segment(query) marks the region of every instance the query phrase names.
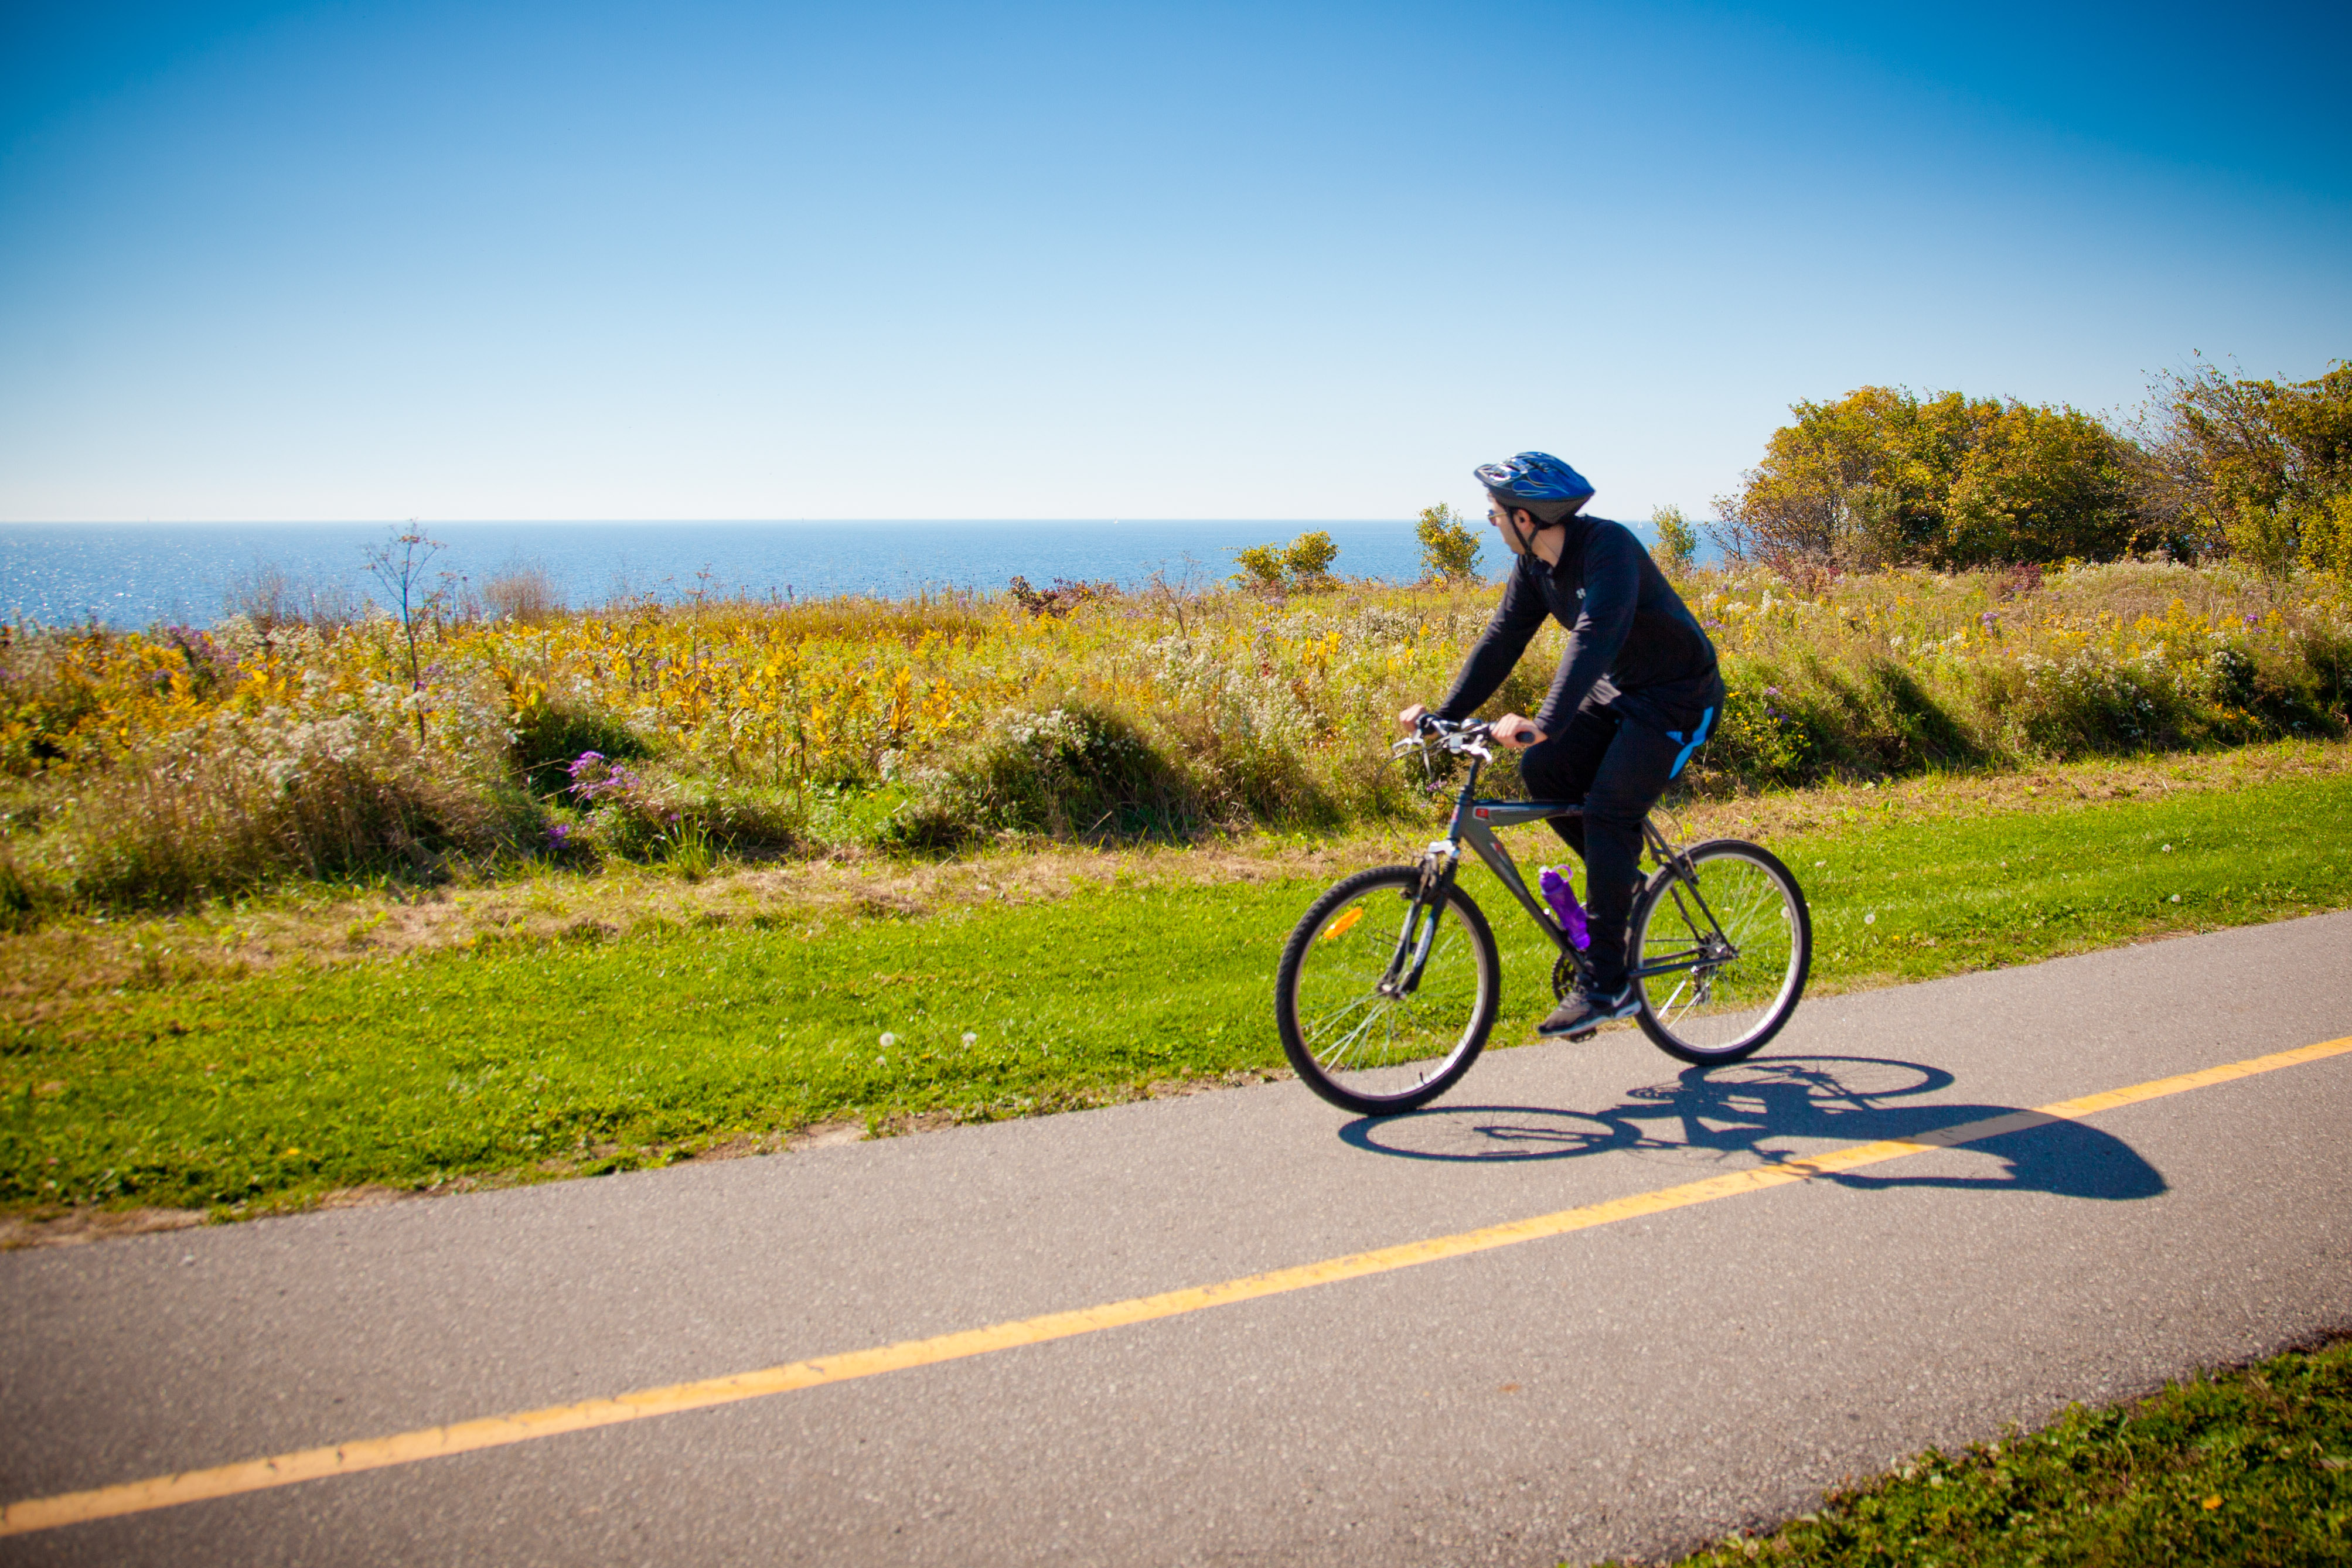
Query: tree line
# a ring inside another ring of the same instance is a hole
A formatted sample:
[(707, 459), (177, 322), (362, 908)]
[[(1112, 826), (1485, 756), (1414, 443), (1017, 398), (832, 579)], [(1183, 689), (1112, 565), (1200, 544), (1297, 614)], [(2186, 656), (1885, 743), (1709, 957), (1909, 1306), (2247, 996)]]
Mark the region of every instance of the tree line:
[(1948, 570), (2160, 552), (2189, 561), (2235, 559), (2273, 573), (2306, 568), (2352, 573), (2352, 363), (2339, 361), (2321, 377), (2301, 384), (2229, 376), (2209, 363), (2159, 376), (2134, 422), (2113, 425), (2070, 406), (1867, 385), (1829, 403), (1799, 402), (1735, 494), (1718, 499), (1711, 534), (1727, 555), (1798, 573), (1916, 564)]

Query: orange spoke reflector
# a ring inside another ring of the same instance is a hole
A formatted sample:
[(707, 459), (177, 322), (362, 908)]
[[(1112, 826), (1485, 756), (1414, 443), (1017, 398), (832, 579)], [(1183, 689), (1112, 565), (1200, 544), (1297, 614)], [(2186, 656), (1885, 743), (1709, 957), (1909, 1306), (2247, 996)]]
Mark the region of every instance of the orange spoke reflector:
[(1360, 904), (1349, 909), (1328, 926), (1319, 940), (1331, 941), (1344, 934), (1363, 918), (1365, 911)]

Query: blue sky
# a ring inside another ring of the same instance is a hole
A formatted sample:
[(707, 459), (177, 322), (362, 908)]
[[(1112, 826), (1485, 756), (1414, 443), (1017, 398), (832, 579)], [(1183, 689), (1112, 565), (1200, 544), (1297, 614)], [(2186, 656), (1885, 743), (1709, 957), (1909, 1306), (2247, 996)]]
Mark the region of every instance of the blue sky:
[(2257, 374), (2309, 377), (2352, 351), (2352, 22), (2337, 8), (1441, 4), (900, 5), (56, 5), (0, 4), (0, 521), (627, 518), (1375, 518), (1476, 500), (1469, 467), (1532, 446), (1568, 457), (1601, 487), (1595, 510), (1636, 519), (1661, 502), (1706, 511), (1796, 401), (1878, 382), (2128, 410), (2153, 373), (2202, 353)]

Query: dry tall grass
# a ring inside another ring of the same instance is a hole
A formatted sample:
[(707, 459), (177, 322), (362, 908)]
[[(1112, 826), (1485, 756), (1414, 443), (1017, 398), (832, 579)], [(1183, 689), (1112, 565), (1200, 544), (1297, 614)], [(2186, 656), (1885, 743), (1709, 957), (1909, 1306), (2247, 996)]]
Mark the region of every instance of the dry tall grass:
[(566, 607), (562, 592), (549, 570), (540, 563), (520, 563), (509, 565), (483, 584), (480, 595), (488, 613), (494, 617), (526, 626), (541, 626), (562, 616)]

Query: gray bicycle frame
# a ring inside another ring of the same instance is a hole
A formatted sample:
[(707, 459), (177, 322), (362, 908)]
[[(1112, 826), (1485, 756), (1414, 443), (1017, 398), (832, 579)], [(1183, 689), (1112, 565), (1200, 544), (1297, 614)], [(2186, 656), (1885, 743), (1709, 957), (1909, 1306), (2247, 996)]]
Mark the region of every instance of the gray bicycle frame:
[[(1586, 955), (1526, 883), (1512, 856), (1496, 836), (1496, 829), (1583, 815), (1582, 803), (1480, 799), (1473, 795), (1484, 763), (1475, 755), (1447, 826), (1444, 840), (1456, 847), (1439, 875), (1449, 885), (1460, 865), (1459, 847), (1466, 843), (1583, 977), (1589, 971)], [(1652, 820), (1645, 816), (1642, 826), (1644, 844), (1661, 867), (1676, 871), (1719, 940), (1722, 930), (1674, 847), (1666, 842)], [(1638, 978), (1695, 967), (1704, 959), (1695, 957), (1643, 966), (1632, 972)], [(1417, 985), (1426, 944), (1402, 984), (1407, 991)]]

